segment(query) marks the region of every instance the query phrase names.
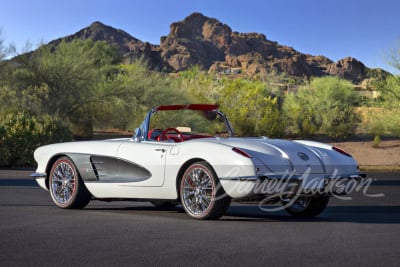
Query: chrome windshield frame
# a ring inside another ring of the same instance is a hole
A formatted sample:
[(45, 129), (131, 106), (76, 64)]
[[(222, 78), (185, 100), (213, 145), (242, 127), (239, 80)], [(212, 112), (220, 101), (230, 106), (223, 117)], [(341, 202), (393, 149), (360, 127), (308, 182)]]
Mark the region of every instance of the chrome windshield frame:
[[(143, 141), (147, 141), (149, 140), (147, 136), (148, 136), (149, 129), (151, 117), (159, 111), (163, 111), (164, 110), (159, 110), (159, 108), (153, 108), (146, 115), (144, 120), (138, 128), (136, 128), (133, 137), (132, 137), (134, 141), (139, 142)], [(235, 136), (235, 134), (233, 128), (228, 119), (226, 115), (217, 109), (209, 110), (211, 111), (215, 111), (219, 117), (220, 116), (223, 120), (226, 126), (229, 133), (228, 133), (230, 138), (231, 137)], [(176, 109), (179, 110), (183, 110), (186, 108), (182, 108), (180, 109)]]

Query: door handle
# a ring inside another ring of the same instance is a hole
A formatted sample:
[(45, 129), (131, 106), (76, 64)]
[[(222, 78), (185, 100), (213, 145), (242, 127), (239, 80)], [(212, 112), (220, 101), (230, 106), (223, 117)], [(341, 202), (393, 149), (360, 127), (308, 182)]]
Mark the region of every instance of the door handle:
[(167, 152), (166, 151), (166, 149), (162, 149), (164, 148), (160, 149), (155, 149), (155, 151), (159, 151), (163, 153)]

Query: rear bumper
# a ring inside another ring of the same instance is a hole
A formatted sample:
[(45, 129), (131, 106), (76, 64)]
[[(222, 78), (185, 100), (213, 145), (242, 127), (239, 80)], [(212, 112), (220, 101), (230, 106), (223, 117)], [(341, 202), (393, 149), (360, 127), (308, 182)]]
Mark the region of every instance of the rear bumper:
[(271, 178), (267, 177), (263, 177), (247, 179), (221, 179), (220, 182), (226, 193), (232, 198), (237, 199), (250, 197), (255, 195), (272, 196), (276, 196), (282, 198), (290, 198), (296, 195), (307, 196), (316, 195), (320, 194), (333, 196), (348, 195), (364, 187), (367, 176), (366, 174), (359, 174), (342, 177), (321, 177), (321, 175), (311, 175), (305, 178), (301, 177), (293, 177), (289, 178), (283, 177), (275, 177)]
[(367, 179), (367, 175), (362, 173), (362, 174), (347, 177), (341, 178), (337, 178), (327, 179), (325, 180), (324, 189), (324, 193), (333, 196), (339, 196), (348, 195), (354, 192), (359, 191), (366, 186)]

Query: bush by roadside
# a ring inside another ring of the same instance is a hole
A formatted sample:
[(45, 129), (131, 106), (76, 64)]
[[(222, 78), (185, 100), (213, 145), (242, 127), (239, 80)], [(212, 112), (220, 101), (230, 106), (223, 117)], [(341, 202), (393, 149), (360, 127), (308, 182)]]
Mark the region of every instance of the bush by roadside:
[(72, 140), (72, 134), (68, 127), (62, 122), (49, 116), (36, 116), (23, 112), (11, 112), (0, 118), (0, 167), (30, 167), (34, 166), (33, 151), (39, 146), (52, 143), (69, 141)]

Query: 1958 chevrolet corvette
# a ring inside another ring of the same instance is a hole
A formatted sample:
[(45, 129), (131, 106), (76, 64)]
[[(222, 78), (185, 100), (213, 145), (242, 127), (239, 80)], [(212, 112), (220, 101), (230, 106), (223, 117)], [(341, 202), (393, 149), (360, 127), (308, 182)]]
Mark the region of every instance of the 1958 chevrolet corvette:
[(181, 204), (186, 212), (192, 217), (198, 219), (216, 219), (222, 216), (228, 209), (232, 200), (257, 201), (262, 205), (278, 204), (294, 217), (312, 217), (321, 213), (326, 207), (331, 196), (349, 193), (345, 189), (359, 182), (365, 175), (360, 173), (356, 162), (351, 155), (340, 149), (326, 144), (310, 141), (292, 141), (262, 137), (234, 137), (234, 131), (226, 116), (219, 110), (217, 105), (203, 104), (161, 106), (152, 109), (131, 138), (61, 143), (43, 146), (35, 150), (34, 157), (38, 165), (36, 172), (32, 174), (40, 186), (49, 191), (53, 201), (60, 208), (78, 209), (86, 206), (90, 200), (147, 200), (159, 207), (171, 207)]

